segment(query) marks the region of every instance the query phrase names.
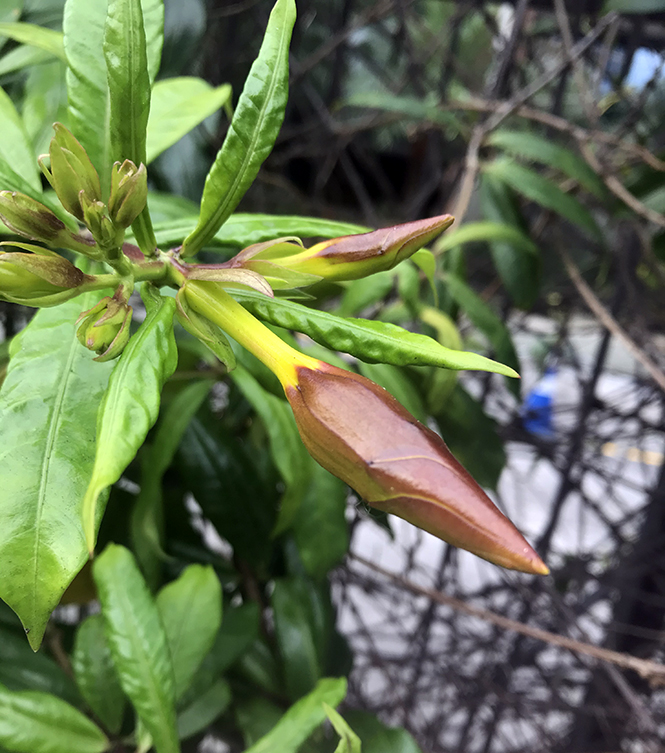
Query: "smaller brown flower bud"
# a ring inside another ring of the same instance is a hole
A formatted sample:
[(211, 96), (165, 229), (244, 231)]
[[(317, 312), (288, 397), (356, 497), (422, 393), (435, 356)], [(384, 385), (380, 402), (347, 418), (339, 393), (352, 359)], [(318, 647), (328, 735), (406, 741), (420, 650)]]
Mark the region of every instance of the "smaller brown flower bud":
[(49, 256), (39, 256), (32, 253), (0, 253), (0, 299), (28, 306), (45, 307), (57, 305), (80, 294), (78, 288), (87, 280), (86, 275), (64, 258), (55, 255)]

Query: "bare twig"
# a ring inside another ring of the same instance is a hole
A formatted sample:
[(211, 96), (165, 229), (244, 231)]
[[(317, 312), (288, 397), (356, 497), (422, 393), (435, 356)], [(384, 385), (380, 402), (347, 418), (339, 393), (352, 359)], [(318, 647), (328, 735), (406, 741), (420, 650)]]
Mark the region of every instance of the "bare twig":
[(665, 685), (665, 665), (607, 649), (534, 627), (498, 614), (493, 611), (471, 605), (461, 600), (435, 590), (423, 587), (396, 573), (391, 572), (356, 554), (351, 554), (351, 558), (415, 594), (424, 596), (443, 606), (447, 606), (455, 610), (491, 623), (504, 629), (513, 631), (534, 639), (604, 662), (634, 671), (653, 685)]
[(583, 279), (577, 266), (563, 250), (561, 253), (564, 264), (571, 280), (589, 308), (604, 327), (620, 340), (633, 356), (645, 369), (663, 391), (665, 391), (665, 374), (651, 358), (640, 348), (603, 305), (591, 289)]

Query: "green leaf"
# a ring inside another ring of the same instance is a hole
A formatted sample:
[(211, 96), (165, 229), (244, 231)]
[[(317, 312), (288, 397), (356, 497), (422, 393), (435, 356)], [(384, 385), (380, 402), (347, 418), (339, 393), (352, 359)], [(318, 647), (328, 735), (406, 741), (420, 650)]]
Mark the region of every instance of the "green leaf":
[(71, 661), (78, 688), (90, 708), (109, 731), (115, 734), (120, 732), (125, 706), (125, 696), (120, 686), (118, 676), (114, 666), (101, 615), (92, 615), (82, 622), (77, 631)]
[(28, 644), (22, 631), (16, 631), (1, 627), (0, 632), (0, 682), (12, 691), (35, 690), (53, 694), (75, 705), (80, 705), (81, 698), (74, 683), (55, 662), (42, 652), (35, 653)]
[(225, 84), (215, 88), (202, 79), (194, 77), (177, 77), (156, 82), (152, 92), (151, 105), (147, 128), (147, 160), (148, 164), (204, 120), (213, 114), (229, 101), (231, 94), (231, 85)]
[(11, 360), (0, 397), (0, 476), (3, 486), (3, 503), (0, 507), (0, 597), (19, 614), (34, 650), (39, 646), (50, 613), (87, 559), (87, 549), (81, 526), (80, 501), (92, 473), (96, 415), (111, 369), (110, 365), (93, 362), (94, 354), (80, 346), (76, 338), (76, 319), (81, 310), (93, 306), (101, 297), (101, 293), (90, 293), (56, 307), (40, 310), (20, 336), (12, 341)]
[(146, 52), (146, 39), (140, 0), (109, 0), (103, 46), (107, 69), (110, 95), (110, 134), (113, 160), (131, 159), (136, 165), (146, 162), (146, 133), (150, 103), (150, 83)]
[[(148, 68), (145, 32), (141, 0), (109, 0), (103, 46), (107, 69), (110, 98), (110, 135), (112, 160), (122, 162), (127, 158), (137, 165), (146, 163), (146, 137), (151, 95), (151, 83)], [(132, 224), (134, 234), (143, 254), (150, 255), (155, 251), (156, 243), (147, 206)]]
[(230, 375), (246, 399), (252, 404), (264, 423), (269, 439), (271, 454), (286, 485), (286, 491), (282, 499), (279, 514), (273, 533), (277, 535), (290, 527), (302, 501), (311, 474), (312, 462), (302, 442), (291, 410), (285, 399), (279, 398), (264, 390), (256, 379), (245, 369), (239, 366)]
[(323, 704), (327, 716), (333, 727), (341, 739), (334, 753), (362, 753), (361, 748), (361, 742), (359, 738), (340, 714), (327, 704)]
[(17, 753), (101, 753), (110, 747), (110, 743), (104, 734), (95, 724), (74, 708), (60, 699), (48, 694), (34, 691), (13, 692), (0, 685), (0, 744)]
[[(509, 330), (503, 322), (494, 312), (477, 294), (455, 275), (449, 274), (446, 278), (447, 290), (477, 328), (485, 334), (494, 350), (496, 357), (510, 369), (517, 373), (519, 369), (519, 363)], [(519, 382), (509, 383), (509, 387), (519, 395)]]
[(283, 709), (274, 702), (260, 696), (255, 695), (244, 698), (240, 697), (234, 702), (234, 709), (237, 726), (241, 729), (245, 744), (250, 746), (254, 744), (271, 731), (283, 716)]
[(291, 35), (296, 16), (295, 0), (277, 0), (272, 10), (260, 51), (250, 70), (226, 137), (206, 180), (201, 203), (201, 211), (196, 229), (184, 241), (182, 255), (187, 256), (194, 254), (209, 242), (231, 214), (255, 178), (260, 167), (272, 149), (283, 121), (288, 95), (288, 54)]
[(296, 753), (299, 747), (326, 718), (326, 712), (323, 704), (326, 703), (333, 707), (338, 705), (346, 695), (346, 680), (342, 678), (327, 678), (319, 681), (313, 691), (293, 705), (273, 728), (270, 732), (245, 751), (245, 753)]
[(9, 73), (46, 62), (52, 62), (55, 58), (49, 53), (37, 48), (27, 45), (21, 45), (4, 54), (0, 59), (0, 77)]
[(189, 705), (178, 714), (177, 721), (177, 726), (179, 738), (184, 740), (200, 732), (210, 725), (221, 714), (227, 709), (231, 701), (231, 690), (228, 682), (220, 678)]
[(35, 47), (63, 60), (66, 60), (63, 43), (63, 33), (37, 25), (28, 23), (16, 22), (12, 23), (0, 23), (0, 36), (5, 36), (17, 42)]
[(24, 0), (2, 0), (0, 3), (0, 21), (5, 22), (14, 21), (18, 20), (23, 10)]
[(429, 123), (446, 127), (452, 129), (452, 133), (448, 134), (451, 139), (460, 130), (460, 119), (453, 113), (442, 109), (438, 102), (406, 95), (398, 95), (385, 91), (367, 91), (354, 94), (343, 101), (343, 105), (377, 109), (402, 115), (408, 120)]
[(224, 610), (222, 625), (209, 652), (198, 669), (189, 688), (181, 700), (179, 708), (183, 710), (196, 706), (197, 700), (215, 685), (220, 677), (224, 673), (243, 656), (258, 637), (259, 633), (260, 612), (256, 602), (248, 602), (237, 607), (227, 606)]
[[(217, 243), (222, 245), (243, 248), (251, 244), (286, 236), (333, 238), (344, 235), (368, 232), (368, 228), (354, 224), (308, 217), (237, 213), (230, 216), (225, 223), (208, 243)], [(196, 228), (196, 217), (182, 218), (158, 223), (154, 226), (159, 247), (178, 244)]]
[(450, 350), (428, 336), (409, 332), (393, 324), (377, 321), (339, 317), (329, 313), (307, 308), (299, 304), (281, 299), (271, 299), (249, 291), (234, 291), (232, 295), (254, 315), (277, 326), (305, 333), (318, 343), (330, 349), (348, 353), (368, 363), (388, 363), (394, 365), (436, 366), (453, 369), (471, 369), (489, 371), (509, 376), (516, 376), (512, 366), (497, 363), (475, 353)]
[(497, 432), (497, 423), (485, 414), (481, 405), (458, 384), (450, 395), (443, 408), (436, 416), (442, 435), (454, 455), (483, 487), (495, 489), (506, 461), (506, 457), (503, 443)]
[(346, 317), (356, 315), (370, 306), (383, 300), (393, 289), (395, 282), (395, 274), (392, 270), (375, 274), (363, 279), (356, 280), (347, 285), (339, 306), (338, 315)]
[(348, 527), (345, 516), (347, 489), (346, 484), (317, 464), (313, 466), (311, 478), (297, 514), (293, 522), (293, 533), (305, 571), (314, 579), (321, 579), (342, 560), (348, 547), (349, 539)]
[(144, 446), (140, 490), (131, 515), (131, 528), (132, 544), (144, 574), (151, 584), (159, 575), (159, 566), (164, 555), (162, 547), (163, 510), (162, 477), (172, 461), (188, 425), (209, 393), (212, 383), (209, 379), (194, 382), (180, 391), (168, 406), (158, 424), (154, 440), (150, 446)]
[(539, 254), (539, 249), (528, 236), (515, 227), (500, 222), (486, 221), (479, 221), (466, 224), (447, 233), (441, 237), (441, 241), (437, 245), (437, 252), (443, 252), (468, 242), (487, 241), (485, 242), (504, 241), (509, 242), (532, 254)]
[(64, 44), (68, 68), (66, 74), (69, 108), (69, 126), (84, 148), (100, 176), (103, 191), (107, 193), (110, 189), (110, 173), (112, 162), (109, 124), (110, 102), (106, 64), (103, 52), (104, 30), (109, 0), (67, 0), (64, 10), (63, 22)]
[(107, 638), (122, 688), (133, 704), (143, 724), (152, 737), (157, 753), (179, 753), (174, 702), (174, 678), (166, 635), (159, 616), (159, 612), (130, 552), (122, 546), (110, 544), (94, 562), (93, 575), (98, 589)]
[(484, 165), (483, 170), (486, 174), (490, 175), (506, 183), (519, 193), (542, 206), (555, 212), (587, 232), (595, 240), (602, 241), (602, 235), (592, 215), (577, 198), (564, 192), (551, 180), (530, 169), (508, 159), (498, 159)]
[(608, 13), (612, 11), (628, 14), (640, 14), (665, 12), (665, 0), (606, 0), (601, 13)]
[[(30, 142), (30, 158), (36, 167), (36, 161), (34, 155), (48, 152), (53, 133), (52, 122), (67, 122), (66, 64), (56, 59), (47, 63), (30, 67), (25, 85), (22, 118), (26, 132)], [(34, 187), (41, 191), (41, 180), (37, 171), (37, 182)]]
[(10, 98), (2, 88), (0, 88), (0, 132), (3, 136), (0, 140), (0, 157), (28, 182), (35, 193), (40, 194), (42, 190), (41, 181), (36, 160), (23, 123)]
[(158, 415), (162, 387), (174, 371), (177, 363), (177, 349), (173, 333), (174, 298), (163, 297), (148, 284), (143, 284), (141, 291), (147, 310), (147, 317), (136, 334), (130, 340), (114, 369), (99, 410), (96, 453), (93, 472), (83, 502), (83, 517), (86, 540), (89, 550), (93, 551), (96, 532), (104, 507), (98, 504), (100, 495), (104, 489), (117, 481), (140, 447)]
[(603, 182), (587, 162), (571, 149), (562, 146), (551, 139), (529, 131), (496, 130), (490, 135), (486, 143), (504, 150), (515, 156), (546, 165), (559, 171), (578, 182), (581, 186), (602, 201), (607, 198), (608, 192)]
[(317, 645), (311, 598), (307, 582), (302, 578), (293, 577), (276, 579), (271, 599), (275, 625), (275, 634), (281, 658), (285, 680), (285, 690), (291, 700), (295, 700), (310, 692), (322, 675), (321, 659)]
[(363, 711), (351, 710), (345, 713), (345, 718), (361, 739), (362, 747), (362, 753), (422, 753), (412, 736), (406, 730), (399, 728), (390, 728), (385, 725), (372, 714)]
[(149, 78), (151, 84), (155, 81), (160, 67), (164, 36), (164, 0), (141, 0), (143, 23), (145, 35), (146, 55)]
[(203, 659), (212, 647), (221, 624), (222, 614), (222, 598), (220, 582), (211, 566), (204, 566), (193, 564), (184, 571), (178, 579), (167, 585), (158, 594), (156, 602), (164, 629), (173, 664), (176, 701), (180, 699), (188, 688)]
[(190, 423), (179, 451), (180, 465), (187, 487), (193, 494), (202, 508), (204, 514), (213, 524), (221, 536), (227, 539), (238, 556), (251, 563), (264, 562), (270, 553), (270, 535), (275, 519), (275, 492), (270, 493), (262, 482), (261, 476), (257, 473), (255, 460), (246, 448), (217, 421), (195, 419)]
[[(495, 266), (508, 292), (517, 306), (527, 309), (532, 307), (540, 292), (542, 263), (539, 249), (534, 246), (528, 248), (521, 242), (514, 238), (495, 237), (489, 244)], [(483, 214), (492, 221), (503, 224), (518, 232), (522, 238), (528, 238), (522, 231), (524, 224), (516, 196), (508, 185), (487, 175), (483, 175), (480, 186), (480, 198)]]

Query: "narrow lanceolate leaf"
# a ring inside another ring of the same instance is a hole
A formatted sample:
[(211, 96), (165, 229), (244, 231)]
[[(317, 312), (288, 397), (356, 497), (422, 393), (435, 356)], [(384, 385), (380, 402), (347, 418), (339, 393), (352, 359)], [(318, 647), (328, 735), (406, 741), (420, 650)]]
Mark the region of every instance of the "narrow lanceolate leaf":
[(63, 45), (63, 33), (34, 24), (17, 22), (9, 23), (0, 23), (0, 36), (5, 36), (20, 43), (36, 47), (64, 60), (65, 56)]
[(178, 714), (177, 721), (178, 734), (181, 739), (186, 739), (193, 736), (207, 727), (221, 714), (225, 711), (231, 701), (231, 689), (229, 683), (224, 678), (219, 678)]
[(140, 0), (109, 0), (103, 47), (107, 69), (110, 94), (110, 129), (113, 160), (131, 159), (136, 165), (146, 162), (146, 133), (150, 104), (150, 85), (146, 49), (146, 39)]
[(212, 647), (221, 624), (222, 612), (222, 597), (220, 581), (211, 566), (194, 565), (189, 566), (178, 579), (161, 589), (157, 597), (157, 605), (164, 628), (173, 665), (176, 701), (181, 698), (190, 685), (197, 670)]
[(489, 241), (490, 250), (494, 264), (506, 288), (516, 305), (527, 309), (531, 307), (539, 294), (542, 262), (539, 251), (535, 246), (531, 248), (516, 237), (515, 232), (527, 239), (526, 233), (522, 231), (526, 226), (520, 211), (518, 198), (513, 190), (505, 183), (486, 174), (482, 178), (479, 194), (482, 212), (488, 220), (512, 228), (513, 238), (499, 234)]
[(194, 254), (213, 238), (218, 230), (231, 214), (255, 178), (260, 167), (272, 149), (283, 121), (288, 95), (288, 50), (296, 13), (295, 0), (278, 0), (273, 8), (259, 54), (252, 66), (239, 100), (225, 140), (205, 183), (197, 228), (187, 237), (183, 246), (183, 256)]
[(538, 134), (526, 131), (497, 130), (489, 136), (487, 143), (500, 148), (516, 156), (551, 167), (574, 179), (584, 188), (601, 200), (605, 198), (608, 192), (603, 182), (587, 162), (572, 150)]
[(326, 719), (326, 710), (324, 704), (335, 707), (343, 700), (346, 694), (346, 680), (342, 678), (327, 678), (319, 681), (314, 689), (306, 696), (293, 705), (289, 709), (271, 731), (249, 748), (245, 753), (295, 753), (312, 732)]
[(264, 424), (268, 435), (272, 457), (286, 485), (286, 491), (282, 498), (274, 533), (279, 534), (290, 526), (297, 512), (309, 482), (312, 466), (312, 462), (302, 442), (291, 410), (287, 402), (266, 391), (246, 369), (238, 366), (231, 374), (234, 381), (247, 400), (254, 407)]
[(5, 54), (0, 59), (0, 76), (4, 76), (8, 73), (19, 70), (46, 62), (51, 62), (56, 59), (52, 54), (38, 48), (27, 45), (19, 45)]
[(110, 544), (93, 564), (93, 575), (97, 585), (108, 642), (122, 688), (133, 704), (144, 726), (152, 736), (156, 753), (179, 753), (179, 749), (175, 719), (175, 701), (173, 671), (165, 632), (155, 603), (130, 552), (122, 546)]
[(141, 291), (148, 313), (138, 332), (132, 337), (115, 367), (99, 411), (97, 435), (97, 448), (92, 476), (83, 501), (83, 516), (85, 536), (88, 547), (92, 551), (101, 514), (99, 499), (103, 490), (117, 481), (138, 450), (157, 417), (163, 384), (173, 373), (177, 364), (177, 350), (173, 333), (174, 298), (162, 298), (154, 288), (144, 283)]
[(514, 190), (545, 208), (553, 211), (584, 230), (592, 237), (597, 240), (601, 240), (601, 233), (591, 213), (577, 198), (561, 190), (556, 183), (531, 169), (523, 166), (509, 159), (497, 159), (483, 167), (484, 172), (510, 185)]
[(531, 239), (517, 228), (500, 222), (483, 221), (466, 224), (442, 236), (436, 244), (436, 251), (440, 253), (451, 249), (468, 242), (484, 241), (489, 242), (504, 241), (512, 243), (532, 254), (538, 254), (538, 248)]
[[(148, 68), (145, 32), (141, 0), (109, 0), (108, 11), (104, 36), (104, 54), (106, 61), (110, 99), (110, 128), (111, 154), (113, 161), (131, 160), (136, 166), (146, 163), (146, 135), (150, 104), (151, 83)], [(156, 243), (147, 206), (132, 225), (137, 242), (144, 254), (151, 254), (156, 247)]]
[[(504, 362), (516, 372), (519, 368), (519, 363), (509, 331), (505, 324), (483, 300), (457, 276), (451, 274), (446, 277), (447, 290), (477, 328), (485, 334), (490, 342), (498, 358)], [(519, 384), (515, 383), (514, 389), (519, 393)]]
[(87, 618), (78, 628), (71, 660), (75, 678), (81, 694), (90, 708), (110, 732), (116, 734), (120, 732), (126, 700), (120, 685), (117, 673), (114, 666), (101, 615), (97, 614)]
[(141, 0), (146, 49), (146, 57), (149, 77), (151, 84), (154, 82), (160, 67), (164, 36), (164, 0)]
[(147, 126), (147, 164), (228, 102), (231, 95), (231, 87), (228, 83), (215, 88), (202, 79), (194, 77), (176, 77), (157, 82), (152, 90), (150, 113)]
[(102, 753), (110, 748), (110, 743), (102, 731), (91, 721), (67, 703), (56, 697), (46, 693), (31, 691), (12, 692), (0, 685), (0, 745), (17, 753)]
[(32, 189), (37, 193), (41, 193), (42, 187), (36, 160), (22, 121), (12, 101), (2, 88), (0, 88), (0, 132), (3, 136), (0, 140), (0, 157), (6, 162), (29, 183)]
[(292, 700), (297, 700), (312, 690), (323, 674), (317, 644), (316, 630), (311, 615), (312, 608), (309, 583), (302, 577), (288, 577), (275, 579), (271, 600), (275, 626), (275, 639), (282, 659), (285, 690), (288, 697)]
[(79, 312), (92, 306), (102, 295), (92, 292), (57, 307), (40, 310), (25, 330), (12, 342), (10, 366), (0, 396), (0, 473), (3, 503), (0, 507), (0, 597), (17, 612), (27, 630), (30, 643), (36, 649), (39, 645), (50, 613), (87, 558), (80, 513), (80, 503), (93, 468), (96, 414), (111, 371), (110, 365), (93, 362), (94, 354), (81, 347), (76, 338), (75, 322)]
[[(223, 226), (219, 229), (210, 243), (241, 248), (260, 242), (286, 236), (333, 238), (344, 235), (369, 232), (369, 228), (355, 224), (310, 217), (236, 213), (230, 216)], [(197, 223), (196, 217), (192, 217), (156, 223), (155, 230), (159, 247), (180, 244), (184, 238), (194, 231)]]
[(162, 477), (171, 463), (187, 427), (206, 397), (212, 385), (211, 380), (201, 380), (186, 387), (174, 398), (160, 420), (154, 441), (150, 447), (144, 446), (144, 451), (140, 489), (131, 517), (131, 529), (132, 545), (137, 554), (141, 567), (149, 582), (159, 576), (159, 570), (163, 556), (162, 539), (163, 518)]
[(496, 362), (475, 353), (451, 350), (429, 337), (410, 332), (390, 323), (360, 319), (339, 317), (329, 313), (308, 308), (296, 303), (280, 299), (270, 299), (255, 293), (234, 290), (232, 295), (256, 316), (275, 325), (304, 333), (320, 344), (333, 350), (348, 353), (368, 363), (385, 363), (401, 366), (407, 365), (436, 366), (452, 369), (464, 369), (488, 371), (514, 377), (518, 376), (512, 367)]
[(99, 174), (104, 192), (108, 192), (110, 188), (110, 171), (112, 163), (110, 142), (109, 119), (110, 104), (106, 65), (103, 53), (104, 28), (109, 0), (67, 0), (64, 11), (63, 22), (64, 44), (68, 66), (66, 75), (68, 95), (69, 125), (73, 133), (83, 146)]

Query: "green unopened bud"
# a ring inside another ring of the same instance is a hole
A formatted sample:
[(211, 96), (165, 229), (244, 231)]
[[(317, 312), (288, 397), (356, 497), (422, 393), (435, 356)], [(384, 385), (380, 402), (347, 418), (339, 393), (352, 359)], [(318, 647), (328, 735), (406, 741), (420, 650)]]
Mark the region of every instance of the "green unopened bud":
[(93, 307), (80, 315), (78, 321), (77, 338), (82, 345), (98, 354), (96, 361), (107, 361), (118, 357), (124, 349), (130, 337), (130, 326), (132, 315), (132, 308), (124, 301), (109, 297), (105, 297)]
[(109, 216), (106, 205), (102, 202), (98, 200), (91, 201), (81, 190), (80, 197), (80, 205), (83, 211), (83, 218), (84, 222), (89, 229), (93, 237), (101, 249), (105, 251), (117, 248), (121, 246), (124, 238), (124, 229), (116, 227)]
[(114, 163), (111, 175), (111, 191), (108, 206), (110, 216), (114, 223), (123, 228), (129, 227), (143, 210), (147, 200), (147, 172), (144, 163), (137, 168), (135, 164), (129, 160), (125, 160), (122, 164), (118, 162)]
[(15, 233), (32, 240), (40, 241), (52, 247), (65, 248), (71, 249), (95, 258), (95, 248), (82, 237), (68, 230), (65, 225), (50, 209), (39, 202), (19, 192), (0, 191), (0, 217), (6, 226)]
[(77, 296), (81, 292), (77, 289), (88, 279), (86, 275), (64, 258), (57, 256), (40, 256), (28, 253), (0, 253), (0, 299), (29, 306), (44, 307), (56, 305)]
[(353, 280), (390, 269), (411, 256), (453, 223), (454, 219), (449, 214), (436, 217), (398, 225), (363, 234), (346, 236), (325, 241), (298, 252), (293, 243), (260, 244), (263, 248), (250, 247), (237, 256), (251, 259), (253, 264), (259, 261), (266, 261), (297, 272), (316, 276), (333, 281)]
[(50, 172), (52, 185), (65, 209), (82, 222), (84, 218), (84, 212), (80, 200), (81, 193), (90, 201), (99, 201), (101, 197), (101, 190), (100, 179), (85, 150), (71, 132), (59, 123), (54, 124), (55, 135), (51, 141), (49, 150), (50, 160)]

